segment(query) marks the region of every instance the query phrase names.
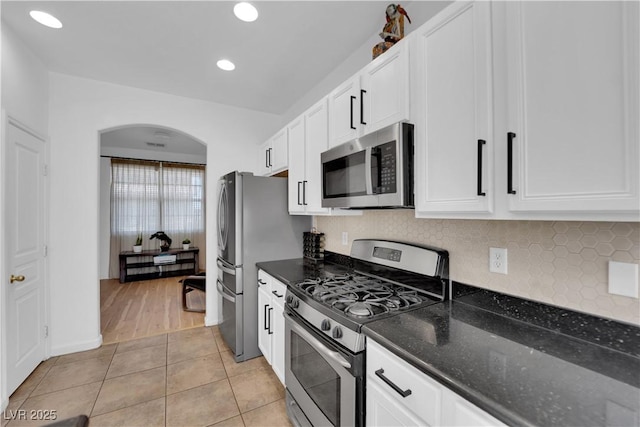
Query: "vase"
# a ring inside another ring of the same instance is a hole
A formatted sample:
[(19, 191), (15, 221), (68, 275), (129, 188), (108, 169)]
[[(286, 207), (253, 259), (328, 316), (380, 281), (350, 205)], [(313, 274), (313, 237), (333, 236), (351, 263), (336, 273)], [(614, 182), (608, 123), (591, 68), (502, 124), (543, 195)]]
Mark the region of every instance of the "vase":
[(183, 244), (183, 250), (188, 250), (190, 248), (190, 244)]
[(142, 245), (134, 245), (133, 248), (133, 252), (136, 253), (141, 253), (142, 251)]

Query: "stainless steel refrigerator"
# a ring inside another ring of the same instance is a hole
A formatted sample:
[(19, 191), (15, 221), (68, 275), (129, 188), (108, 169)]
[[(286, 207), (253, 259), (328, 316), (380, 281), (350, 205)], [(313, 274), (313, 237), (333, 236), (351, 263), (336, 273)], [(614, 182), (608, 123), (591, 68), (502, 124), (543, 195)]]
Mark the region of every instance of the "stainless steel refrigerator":
[(257, 303), (258, 295), (256, 262), (295, 258), (302, 257), (303, 232), (311, 229), (311, 218), (304, 216), (291, 216), (288, 212), (287, 179), (283, 178), (255, 176), (247, 172), (232, 172), (221, 177), (217, 209), (218, 253), (217, 264), (218, 268), (217, 289), (221, 302), (222, 321), (219, 325), (222, 337), (235, 354), (235, 360), (239, 362), (261, 355), (258, 345), (258, 322)]

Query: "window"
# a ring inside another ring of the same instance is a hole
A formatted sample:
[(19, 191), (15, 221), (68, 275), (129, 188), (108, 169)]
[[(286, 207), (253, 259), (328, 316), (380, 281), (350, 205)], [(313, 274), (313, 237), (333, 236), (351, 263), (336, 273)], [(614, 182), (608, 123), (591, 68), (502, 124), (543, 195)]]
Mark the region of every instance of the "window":
[(179, 248), (184, 238), (189, 238), (194, 246), (203, 245), (205, 233), (205, 166), (172, 163), (111, 159), (111, 246), (110, 277), (117, 277), (118, 253), (132, 249), (138, 234), (142, 234), (143, 250), (159, 248), (160, 242), (148, 238), (157, 231), (164, 231), (172, 240), (172, 247)]

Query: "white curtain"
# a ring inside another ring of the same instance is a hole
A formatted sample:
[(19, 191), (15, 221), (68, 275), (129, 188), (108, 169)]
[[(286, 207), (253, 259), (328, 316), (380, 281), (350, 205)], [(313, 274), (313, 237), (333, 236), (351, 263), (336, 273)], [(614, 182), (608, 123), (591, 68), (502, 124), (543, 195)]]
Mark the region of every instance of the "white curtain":
[(131, 250), (139, 233), (142, 235), (143, 250), (159, 249), (160, 243), (157, 239), (150, 240), (150, 236), (157, 231), (164, 231), (172, 240), (171, 248), (181, 248), (183, 239), (188, 238), (192, 241), (191, 246), (200, 248), (200, 258), (202, 265), (205, 258), (204, 248), (205, 240), (205, 205), (204, 192), (205, 172), (203, 166), (182, 165), (154, 162), (112, 159), (111, 176), (111, 230), (110, 277), (115, 278), (119, 276), (119, 252)]

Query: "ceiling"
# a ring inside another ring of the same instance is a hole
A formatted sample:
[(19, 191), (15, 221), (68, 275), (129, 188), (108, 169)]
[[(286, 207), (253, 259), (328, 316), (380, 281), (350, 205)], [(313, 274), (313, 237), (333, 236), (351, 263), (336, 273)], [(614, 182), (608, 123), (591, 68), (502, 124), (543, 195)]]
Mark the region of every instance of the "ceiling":
[[(1, 18), (47, 66), (51, 71), (271, 113), (279, 115), (284, 112), (371, 37), (379, 32), (384, 22), (384, 13), (388, 1), (253, 1), (260, 14), (258, 20), (252, 23), (241, 22), (232, 14), (235, 2), (215, 1), (16, 1), (1, 0)], [(61, 30), (50, 29), (33, 21), (27, 13), (34, 9), (47, 11), (61, 20), (64, 26)], [(236, 71), (226, 72), (215, 67), (217, 60), (225, 57), (236, 63)]]
[(101, 148), (119, 149), (129, 150), (129, 149), (168, 153), (173, 154), (185, 154), (191, 156), (196, 156), (206, 160), (206, 146), (188, 135), (175, 130), (156, 126), (128, 126), (103, 132), (100, 138)]

